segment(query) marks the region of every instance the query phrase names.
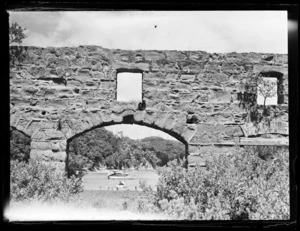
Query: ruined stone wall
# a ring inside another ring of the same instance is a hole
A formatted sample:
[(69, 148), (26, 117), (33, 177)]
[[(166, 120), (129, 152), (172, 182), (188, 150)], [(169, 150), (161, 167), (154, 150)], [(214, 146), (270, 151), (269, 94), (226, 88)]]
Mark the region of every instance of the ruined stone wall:
[[(150, 51), (138, 50), (134, 51), (105, 49), (97, 46), (81, 46), (65, 48), (47, 48), (27, 47), (27, 56), (20, 66), (12, 66), (10, 72), (10, 125), (30, 136), (32, 140), (31, 147), (31, 158), (39, 158), (61, 162), (63, 165), (66, 158), (67, 142), (75, 136), (95, 127), (110, 124), (123, 123), (125, 118), (129, 118), (131, 122), (157, 128), (169, 133), (187, 144), (189, 154), (194, 157), (202, 157), (212, 152), (226, 152), (236, 145), (288, 145), (288, 70), (287, 55), (275, 54), (241, 53), (211, 54), (201, 51)], [(268, 124), (261, 124), (255, 125), (245, 121), (246, 110), (241, 106), (238, 97), (238, 93), (245, 91), (244, 84), (250, 76), (265, 72), (274, 72), (282, 74), (283, 95), (281, 104), (271, 107), (272, 119)], [(117, 86), (116, 77), (118, 71), (140, 71), (143, 75), (143, 97), (147, 107), (143, 110), (138, 110), (138, 102), (116, 102), (116, 92)]]

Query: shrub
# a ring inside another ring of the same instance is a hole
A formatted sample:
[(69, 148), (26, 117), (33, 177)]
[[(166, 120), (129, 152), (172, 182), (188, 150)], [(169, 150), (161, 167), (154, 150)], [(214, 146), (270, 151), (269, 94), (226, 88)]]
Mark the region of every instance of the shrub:
[(143, 191), (149, 195), (148, 201), (160, 211), (177, 219), (194, 219), (205, 220), (209, 219), (226, 220), (243, 220), (247, 219), (256, 220), (269, 220), (276, 219), (280, 220), (289, 219), (289, 172), (288, 149), (278, 148), (251, 148), (237, 149), (234, 153), (226, 155), (212, 155), (212, 160), (208, 161), (205, 168), (198, 166), (195, 168), (188, 169), (183, 168), (184, 161), (170, 163), (167, 168), (163, 167), (159, 171), (160, 178), (157, 186), (157, 190), (154, 191), (142, 184)]
[(63, 170), (59, 170), (53, 165), (36, 161), (37, 160), (29, 160), (28, 163), (12, 160), (11, 163), (10, 191), (11, 201), (20, 201), (35, 200), (45, 202), (59, 201), (64, 202), (68, 202), (74, 196), (83, 190), (81, 178), (76, 178), (72, 176), (68, 179)]

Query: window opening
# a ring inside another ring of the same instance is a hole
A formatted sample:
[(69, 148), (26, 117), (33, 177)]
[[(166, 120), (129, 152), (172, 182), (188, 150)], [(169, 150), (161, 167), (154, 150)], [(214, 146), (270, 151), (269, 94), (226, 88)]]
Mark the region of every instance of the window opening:
[(117, 101), (142, 101), (142, 73), (121, 72), (117, 74)]
[(257, 92), (257, 104), (260, 105), (277, 105), (278, 101), (277, 86), (277, 82), (278, 82), (276, 77), (262, 77), (258, 83)]

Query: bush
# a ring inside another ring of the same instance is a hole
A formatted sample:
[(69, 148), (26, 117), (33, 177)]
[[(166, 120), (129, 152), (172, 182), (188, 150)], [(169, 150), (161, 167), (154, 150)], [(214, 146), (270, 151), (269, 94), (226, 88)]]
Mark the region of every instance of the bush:
[(288, 149), (278, 148), (251, 148), (237, 149), (234, 153), (226, 155), (213, 156), (212, 160), (207, 162), (207, 166), (205, 168), (198, 166), (195, 168), (188, 169), (183, 168), (184, 161), (177, 162), (172, 162), (166, 167), (161, 168), (159, 172), (160, 176), (156, 192), (148, 188), (143, 185), (143, 191), (149, 195), (149, 201), (155, 208), (164, 213), (177, 219), (192, 219), (205, 220), (209, 219), (220, 220), (270, 220), (275, 219), (282, 220), (289, 219), (289, 172)]
[(56, 201), (67, 202), (74, 196), (83, 190), (81, 178), (76, 178), (73, 176), (68, 179), (66, 175), (63, 170), (59, 171), (55, 166), (33, 160), (29, 160), (28, 163), (11, 160), (10, 194), (11, 198), (11, 201), (26, 201), (35, 200), (43, 202), (49, 202)]

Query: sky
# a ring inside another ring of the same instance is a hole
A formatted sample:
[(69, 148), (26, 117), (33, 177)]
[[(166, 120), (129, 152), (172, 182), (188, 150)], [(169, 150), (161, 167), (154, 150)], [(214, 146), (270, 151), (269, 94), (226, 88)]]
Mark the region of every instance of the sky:
[(137, 125), (133, 124), (133, 125), (126, 124), (122, 124), (120, 125), (115, 125), (107, 126), (104, 128), (114, 133), (115, 134), (117, 134), (122, 135), (118, 132), (123, 132), (122, 136), (127, 136), (131, 138), (132, 139), (141, 139), (152, 136), (156, 136), (161, 137), (165, 139), (174, 140), (178, 140), (174, 138), (166, 133), (159, 130), (154, 129), (144, 126)]
[[(45, 47), (62, 47), (85, 45), (98, 45), (109, 49), (150, 50), (199, 50), (212, 53), (243, 52), (278, 53), (287, 54), (288, 24), (287, 11), (87, 11), (71, 11), (65, 12), (61, 11), (49, 12), (23, 12), (9, 11), (10, 22), (16, 22), (26, 29), (27, 38), (23, 40), (23, 45)], [(124, 135), (136, 139), (157, 135), (169, 139), (174, 139), (165, 133), (145, 127), (129, 125), (116, 125), (108, 128), (115, 133), (122, 130)], [(140, 81), (123, 81), (120, 75), (119, 83), (123, 86), (118, 90), (119, 100), (130, 99), (139, 100), (140, 93), (124, 95), (125, 89), (132, 89), (133, 85), (140, 86)]]
[(28, 38), (24, 40), (24, 45), (40, 46), (44, 47), (51, 46), (68, 46), (91, 45), (99, 45), (106, 48), (127, 49), (143, 49), (174, 50), (201, 50), (209, 52), (251, 52), (274, 53), (287, 53), (287, 11), (81, 11), (71, 11), (65, 12), (61, 11), (49, 12), (21, 12), (9, 11), (10, 17), (10, 21), (15, 21), (27, 29)]

